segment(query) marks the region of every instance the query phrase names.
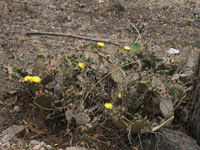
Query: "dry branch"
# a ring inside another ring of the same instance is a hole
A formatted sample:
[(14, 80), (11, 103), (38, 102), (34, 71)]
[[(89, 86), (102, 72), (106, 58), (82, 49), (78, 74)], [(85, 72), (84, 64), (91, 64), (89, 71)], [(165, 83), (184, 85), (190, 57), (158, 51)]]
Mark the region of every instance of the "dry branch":
[[(135, 24), (134, 26), (134, 24), (130, 22), (131, 21), (127, 19), (128, 23), (135, 29), (138, 34), (137, 38), (132, 42), (130, 46), (131, 46), (138, 41), (139, 38), (141, 38), (141, 35), (139, 31), (136, 26)], [(141, 22), (140, 20), (139, 22)]]
[(60, 36), (64, 37), (75, 38), (85, 40), (93, 41), (98, 42), (102, 42), (112, 44), (118, 46), (120, 46), (120, 44), (113, 42), (107, 39), (101, 39), (88, 37), (76, 35), (70, 34), (66, 34), (51, 32), (44, 32), (35, 31), (31, 32), (28, 32), (24, 34), (28, 36), (35, 35), (41, 35), (56, 36)]

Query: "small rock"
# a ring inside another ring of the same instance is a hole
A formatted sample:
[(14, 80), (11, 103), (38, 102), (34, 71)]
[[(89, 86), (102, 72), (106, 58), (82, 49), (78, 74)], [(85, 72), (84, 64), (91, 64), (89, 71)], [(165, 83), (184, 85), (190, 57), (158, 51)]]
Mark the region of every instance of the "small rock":
[(170, 55), (171, 54), (173, 55), (180, 54), (180, 51), (176, 49), (172, 48), (171, 48), (167, 51)]
[(46, 145), (46, 149), (48, 150), (52, 150), (53, 149), (51, 145)]
[(6, 99), (7, 100), (3, 103), (5, 104), (9, 106), (10, 106), (16, 103), (18, 98), (16, 94), (15, 96), (12, 96)]
[(40, 143), (40, 142), (35, 140), (31, 140), (29, 144), (29, 146), (33, 146), (41, 144)]
[(41, 150), (43, 148), (43, 144), (41, 144), (42, 142), (38, 145), (36, 145), (31, 149), (34, 150)]
[(43, 147), (47, 145), (43, 142), (40, 142), (40, 145)]
[(6, 143), (11, 142), (16, 143), (18, 140), (16, 136), (12, 134), (8, 134), (4, 135), (1, 139), (2, 143)]
[(7, 92), (9, 93), (7, 94), (13, 95), (17, 93), (17, 91), (16, 90), (12, 90)]
[(90, 122), (90, 118), (87, 114), (83, 113), (79, 113), (74, 116), (76, 120), (76, 123), (80, 125), (84, 125)]
[(2, 131), (3, 134), (11, 134), (16, 135), (22, 132), (23, 130), (24, 132), (24, 128), (25, 129), (23, 125), (18, 125), (20, 126), (14, 125), (11, 127), (7, 128), (7, 129)]
[(15, 106), (13, 110), (15, 111), (13, 112), (17, 112), (16, 113), (21, 111), (21, 107), (19, 106)]
[(74, 147), (68, 147), (64, 150), (78, 150), (78, 148)]
[(7, 148), (5, 147), (10, 148), (11, 148), (11, 144), (8, 142), (4, 143), (1, 147)]
[(68, 147), (64, 150), (88, 150), (86, 148), (80, 147)]
[(150, 138), (146, 140), (143, 144), (143, 150), (158, 150), (156, 149), (163, 150), (200, 150), (200, 148), (196, 143), (196, 141), (187, 135), (179, 131), (173, 130), (163, 130), (161, 134), (157, 134), (156, 136), (152, 134), (153, 135), (148, 137)]

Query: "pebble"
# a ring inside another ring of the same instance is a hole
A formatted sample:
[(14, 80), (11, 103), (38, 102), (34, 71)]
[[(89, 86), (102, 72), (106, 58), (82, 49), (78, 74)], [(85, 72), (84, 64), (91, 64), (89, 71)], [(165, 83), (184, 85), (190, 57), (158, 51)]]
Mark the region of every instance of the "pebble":
[(5, 143), (1, 146), (5, 148), (6, 146), (8, 148), (9, 147), (10, 149), (11, 145), (9, 142), (7, 142)]
[(31, 140), (29, 144), (29, 146), (31, 149), (32, 150), (53, 150), (53, 147), (50, 145), (46, 145), (46, 143), (37, 141), (38, 140)]
[(66, 147), (66, 149), (64, 150), (88, 150), (86, 148), (82, 147)]
[(48, 150), (52, 150), (53, 149), (51, 145), (46, 145), (46, 149)]
[(1, 139), (2, 143), (12, 142), (13, 143), (17, 142), (17, 137), (13, 134), (8, 134), (4, 135)]
[(16, 111), (16, 113), (21, 111), (21, 107), (20, 106), (15, 106), (13, 109), (15, 113)]
[(31, 140), (29, 144), (29, 146), (33, 146), (41, 144), (40, 143), (40, 142), (35, 140)]

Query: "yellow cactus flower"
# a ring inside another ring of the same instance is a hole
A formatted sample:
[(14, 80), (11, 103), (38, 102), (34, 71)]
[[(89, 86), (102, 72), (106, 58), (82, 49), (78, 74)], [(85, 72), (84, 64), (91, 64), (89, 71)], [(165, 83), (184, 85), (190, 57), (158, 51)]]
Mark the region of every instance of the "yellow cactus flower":
[(85, 66), (85, 64), (83, 63), (78, 63), (78, 67), (80, 68), (84, 68)]
[(105, 46), (104, 45), (104, 43), (100, 42), (98, 42), (97, 45), (101, 47)]
[(33, 82), (38, 83), (41, 81), (41, 78), (37, 76), (33, 76), (32, 79)]
[(85, 142), (83, 141), (79, 144), (84, 145), (85, 145)]
[(113, 107), (114, 106), (110, 103), (105, 103), (104, 107), (108, 109), (112, 109)]
[(168, 62), (171, 63), (169, 62), (174, 62), (174, 59), (170, 58), (168, 58)]
[(69, 56), (68, 54), (65, 54), (65, 59), (67, 60)]
[(32, 76), (25, 76), (24, 79), (25, 82), (31, 82), (32, 80)]
[(124, 49), (124, 50), (129, 51), (131, 48), (129, 46), (125, 46)]
[(120, 93), (119, 92), (117, 96), (120, 100), (122, 98), (122, 94)]

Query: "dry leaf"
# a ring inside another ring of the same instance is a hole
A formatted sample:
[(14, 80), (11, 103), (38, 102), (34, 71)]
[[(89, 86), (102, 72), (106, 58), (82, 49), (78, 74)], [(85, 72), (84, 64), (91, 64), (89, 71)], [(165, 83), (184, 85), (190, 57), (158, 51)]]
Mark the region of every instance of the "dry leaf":
[(9, 64), (5, 65), (7, 64), (3, 65), (3, 68), (7, 68), (8, 73), (9, 75), (13, 74), (13, 69), (11, 65)]
[(139, 150), (139, 147), (137, 146), (132, 146), (130, 147), (134, 150)]
[(37, 58), (36, 57), (35, 62), (33, 66), (33, 72), (39, 75), (43, 73), (41, 72), (45, 72), (47, 69), (45, 64), (45, 60), (42, 58)]
[(159, 77), (155, 77), (155, 75), (152, 80), (152, 85), (153, 87), (157, 87), (160, 88), (164, 93), (165, 91), (165, 87), (162, 81)]
[(164, 117), (164, 118), (168, 118), (173, 114), (174, 110), (173, 104), (171, 100), (166, 98), (160, 98), (160, 106), (159, 104), (160, 110), (161, 112)]
[(117, 83), (119, 84), (123, 84), (126, 83), (126, 74), (121, 68), (114, 64), (110, 64), (109, 66), (109, 70), (111, 74), (112, 79)]
[(85, 125), (90, 122), (90, 118), (87, 114), (83, 113), (79, 113), (74, 116), (77, 124), (81, 125)]
[(4, 134), (11, 134), (15, 135), (20, 133), (25, 129), (23, 125), (18, 125), (20, 126), (14, 125), (10, 127), (3, 131), (1, 132)]
[(143, 129), (147, 126), (147, 122), (144, 120), (138, 120), (134, 122), (131, 126), (131, 133), (140, 133), (142, 129)]

